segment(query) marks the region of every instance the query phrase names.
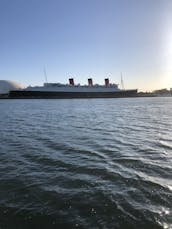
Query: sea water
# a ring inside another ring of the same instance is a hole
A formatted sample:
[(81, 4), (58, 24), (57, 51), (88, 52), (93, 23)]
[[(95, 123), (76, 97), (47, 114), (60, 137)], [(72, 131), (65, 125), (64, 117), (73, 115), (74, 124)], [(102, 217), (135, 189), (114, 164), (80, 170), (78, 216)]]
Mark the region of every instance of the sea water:
[(172, 228), (172, 98), (121, 98), (117, 99), (106, 99), (32, 100), (0, 100), (0, 229), (61, 228), (140, 228)]

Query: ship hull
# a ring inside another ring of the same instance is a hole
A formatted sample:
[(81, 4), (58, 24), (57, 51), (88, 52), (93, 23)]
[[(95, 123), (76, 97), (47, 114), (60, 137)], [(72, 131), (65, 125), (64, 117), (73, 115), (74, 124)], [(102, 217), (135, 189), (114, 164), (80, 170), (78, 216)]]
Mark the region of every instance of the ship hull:
[(34, 91), (22, 90), (18, 90), (10, 91), (9, 94), (9, 98), (13, 98), (30, 99), (63, 99), (82, 98), (111, 98), (130, 97), (136, 97), (137, 95), (137, 88), (135, 91), (135, 89), (133, 90), (125, 90), (109, 92), (68, 92), (44, 91)]

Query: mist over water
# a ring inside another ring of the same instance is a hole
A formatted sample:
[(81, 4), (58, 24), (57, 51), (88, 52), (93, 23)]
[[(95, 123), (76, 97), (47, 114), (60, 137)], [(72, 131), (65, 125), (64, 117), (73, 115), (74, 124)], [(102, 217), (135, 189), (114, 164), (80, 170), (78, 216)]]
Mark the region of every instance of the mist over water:
[(122, 99), (88, 99), (56, 100), (0, 100), (0, 229), (41, 228), (151, 228), (172, 228), (172, 102), (172, 98), (124, 98)]

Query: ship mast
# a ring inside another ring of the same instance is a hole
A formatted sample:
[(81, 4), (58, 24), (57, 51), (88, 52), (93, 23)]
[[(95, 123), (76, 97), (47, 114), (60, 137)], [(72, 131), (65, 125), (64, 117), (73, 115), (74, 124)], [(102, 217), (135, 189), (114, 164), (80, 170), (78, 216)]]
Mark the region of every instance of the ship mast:
[(122, 72), (121, 74), (121, 89), (124, 90), (125, 90), (123, 79)]
[(45, 82), (48, 83), (46, 70), (45, 65), (44, 67), (44, 72)]

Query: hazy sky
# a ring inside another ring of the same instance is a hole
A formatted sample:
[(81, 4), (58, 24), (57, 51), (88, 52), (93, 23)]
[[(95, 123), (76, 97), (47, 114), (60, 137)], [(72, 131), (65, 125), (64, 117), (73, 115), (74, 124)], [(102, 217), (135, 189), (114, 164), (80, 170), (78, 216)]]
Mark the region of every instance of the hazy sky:
[(109, 77), (111, 82), (120, 83), (120, 75), (122, 71), (124, 83), (126, 88), (137, 88), (141, 90), (152, 90), (156, 88), (172, 87), (172, 0), (0, 0), (0, 79), (11, 80), (17, 81), (25, 85), (42, 85), (45, 80), (43, 69), (45, 65), (49, 82), (58, 82), (67, 83), (69, 77), (74, 77), (76, 83), (87, 84), (87, 78), (92, 77), (95, 83), (103, 83), (104, 78)]

